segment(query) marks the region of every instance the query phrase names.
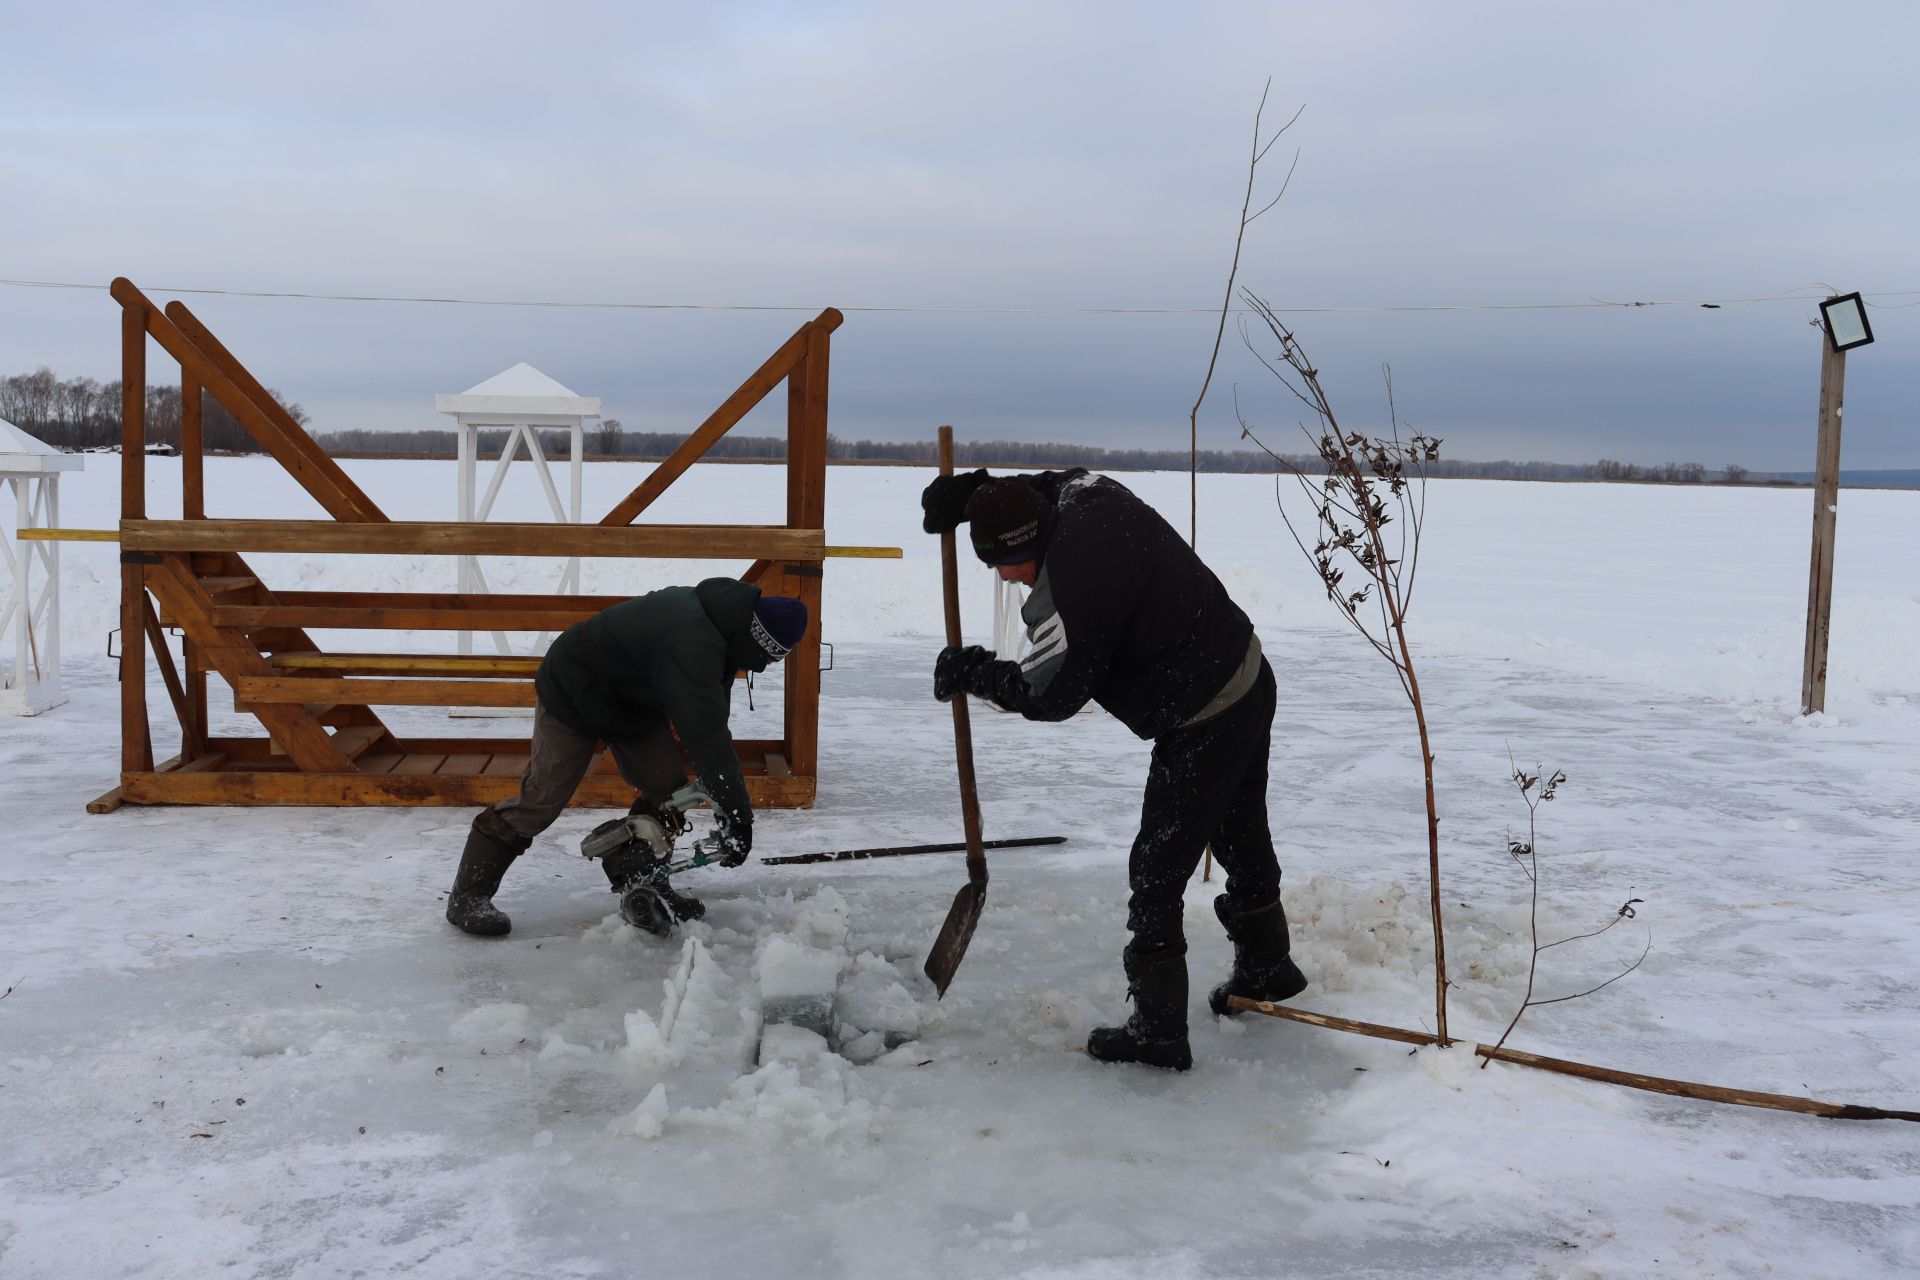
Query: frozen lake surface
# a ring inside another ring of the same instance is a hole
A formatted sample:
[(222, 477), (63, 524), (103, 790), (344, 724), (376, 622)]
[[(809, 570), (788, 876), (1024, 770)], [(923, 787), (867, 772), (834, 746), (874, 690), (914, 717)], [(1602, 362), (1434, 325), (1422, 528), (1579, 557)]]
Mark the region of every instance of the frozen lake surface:
[[(116, 615), (113, 547), (66, 547), (66, 707), (0, 725), (0, 764), (10, 781), (0, 893), (0, 1081), (0, 1276), (738, 1276), (967, 1277), (1909, 1275), (1920, 1248), (1920, 1128), (1835, 1122), (1636, 1093), (1267, 1019), (1215, 1023), (1203, 997), (1229, 960), (1204, 884), (1188, 893), (1196, 1070), (1182, 1076), (1097, 1065), (1079, 1051), (1089, 1027), (1123, 1017), (1124, 870), (1149, 748), (1097, 711), (1060, 726), (974, 716), (987, 836), (1066, 834), (1066, 846), (994, 855), (987, 910), (953, 989), (937, 1002), (918, 967), (964, 874), (960, 857), (694, 873), (709, 916), (666, 942), (621, 926), (599, 873), (575, 852), (595, 814), (567, 816), (510, 873), (499, 900), (516, 922), (507, 940), (469, 939), (439, 918), (469, 810), (135, 809), (89, 818), (82, 805), (115, 782), (118, 686), (100, 646)], [(1544, 924), (1554, 935), (1600, 925), (1629, 897), (1641, 914), (1603, 939), (1546, 953), (1548, 994), (1590, 986), (1653, 943), (1641, 969), (1593, 998), (1530, 1011), (1512, 1043), (1537, 1052), (1680, 1078), (1896, 1108), (1920, 1108), (1920, 885), (1912, 860), (1920, 830), (1920, 493), (1842, 492), (1828, 715), (1797, 715), (1811, 497), (1808, 492), (1453, 481), (1434, 485), (1412, 633), (1436, 738), (1455, 1036), (1492, 1041), (1520, 999), (1528, 956), (1525, 880), (1503, 849), (1526, 822), (1508, 762), (1563, 768), (1572, 778), (1541, 818)], [(1412, 718), (1386, 667), (1336, 622), (1255, 477), (1202, 477), (1200, 547), (1258, 626), (1280, 683), (1270, 801), (1309, 1010), (1422, 1028), (1432, 1019), (1423, 814)], [(819, 807), (761, 815), (757, 855), (959, 838), (950, 716), (927, 695), (940, 621), (936, 548), (918, 529), (919, 471), (838, 467), (829, 474), (829, 542), (905, 546), (907, 559), (829, 564)], [(800, 1044), (756, 1067), (757, 963), (778, 946), (838, 955), (841, 1018), (901, 1046), (863, 1064)], [(649, 514), (674, 523), (777, 519), (783, 482), (775, 467), (698, 466)], [(271, 585), (452, 589), (452, 563), (259, 557)], [(208, 485), (217, 515), (317, 515), (270, 461), (213, 460)], [(392, 515), (451, 518), (451, 464), (347, 463)], [(741, 565), (588, 563), (587, 591), (639, 591)], [(66, 524), (110, 526), (118, 506), (112, 465), (67, 479)], [(1120, 476), (1185, 526), (1185, 476)], [(589, 467), (589, 512), (609, 506), (645, 469)], [(502, 589), (548, 590), (552, 564), (489, 565)], [(989, 630), (988, 576), (970, 568), (964, 609), (977, 639)], [(771, 730), (774, 685), (752, 714), (736, 692), (736, 733)], [(171, 712), (157, 678), (149, 690), (159, 755), (172, 752)], [(152, 511), (177, 508), (178, 470), (152, 464)], [(513, 732), (415, 710), (414, 731)]]

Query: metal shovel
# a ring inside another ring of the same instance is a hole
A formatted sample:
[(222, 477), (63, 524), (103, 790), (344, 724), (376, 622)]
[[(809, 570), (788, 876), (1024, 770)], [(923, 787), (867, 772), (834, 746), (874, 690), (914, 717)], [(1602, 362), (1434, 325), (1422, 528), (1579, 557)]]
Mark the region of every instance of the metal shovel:
[[(945, 921), (922, 968), (942, 998), (963, 959), (984, 907), (988, 878), (973, 763), (967, 694), (959, 693), (952, 699), (958, 779), (962, 806), (968, 882), (958, 891)], [(962, 642), (954, 532), (941, 533), (944, 610), (948, 645), (958, 647)], [(953, 475), (952, 427), (942, 425), (938, 431), (938, 456), (941, 475)]]

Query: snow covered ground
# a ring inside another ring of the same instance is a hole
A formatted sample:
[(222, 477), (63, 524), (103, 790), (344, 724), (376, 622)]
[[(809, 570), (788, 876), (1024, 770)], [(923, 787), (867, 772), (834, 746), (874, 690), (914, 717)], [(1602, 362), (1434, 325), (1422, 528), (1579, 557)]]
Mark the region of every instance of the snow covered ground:
[[(1089, 1027), (1123, 1016), (1124, 865), (1148, 749), (1098, 712), (1056, 727), (975, 715), (987, 835), (1067, 834), (1065, 847), (997, 854), (986, 913), (953, 990), (936, 1002), (918, 966), (964, 874), (959, 856), (692, 874), (710, 914), (668, 942), (626, 929), (576, 843), (594, 815), (567, 817), (512, 871), (499, 900), (516, 921), (510, 939), (469, 939), (439, 919), (467, 811), (136, 809), (90, 818), (81, 806), (115, 781), (117, 685), (101, 643), (115, 616), (113, 548), (67, 546), (64, 641), (71, 703), (37, 719), (0, 721), (0, 768), (8, 780), (0, 887), (0, 1041), (0, 1276), (968, 1276), (1910, 1276), (1920, 1249), (1920, 1128), (1836, 1122), (1645, 1095), (1261, 1018), (1216, 1024), (1202, 1001), (1228, 957), (1203, 884), (1190, 893), (1196, 1070), (1184, 1076), (1095, 1065), (1079, 1051)], [(1506, 778), (1510, 758), (1571, 775), (1540, 829), (1549, 929), (1592, 927), (1633, 896), (1641, 915), (1598, 941), (1548, 952), (1547, 994), (1590, 986), (1653, 940), (1643, 968), (1593, 998), (1529, 1012), (1516, 1046), (1656, 1074), (1889, 1107), (1920, 1108), (1920, 882), (1913, 857), (1920, 828), (1920, 493), (1842, 493), (1829, 715), (1797, 716), (1811, 495), (1803, 492), (1450, 482), (1434, 485), (1413, 633), (1436, 734), (1456, 1036), (1495, 1039), (1525, 983), (1526, 884), (1503, 850), (1527, 816)], [(1203, 477), (1200, 547), (1255, 619), (1280, 680), (1271, 801), (1309, 1009), (1416, 1027), (1431, 1021), (1423, 823), (1411, 717), (1384, 667), (1334, 622), (1254, 477)], [(939, 621), (937, 555), (917, 527), (917, 471), (837, 468), (830, 474), (830, 542), (904, 545), (907, 559), (830, 565), (819, 807), (762, 816), (759, 854), (959, 838), (949, 715), (926, 696)], [(799, 948), (837, 971), (845, 1056), (788, 1035), (753, 1064), (762, 973), (786, 974)], [(778, 510), (775, 468), (702, 465), (670, 491), (658, 519), (711, 522)], [(452, 586), (452, 563), (337, 564), (257, 556), (274, 585)], [(359, 461), (348, 468), (395, 515), (449, 518), (451, 464)], [(268, 461), (210, 464), (216, 514), (293, 515), (310, 507)], [(587, 565), (588, 591), (634, 591), (739, 565)], [(115, 469), (96, 461), (63, 495), (69, 526), (112, 524)], [(1185, 476), (1122, 477), (1184, 524)], [(589, 510), (606, 507), (643, 469), (589, 467)], [(496, 585), (544, 591), (553, 565), (492, 565)], [(991, 620), (987, 575), (974, 569), (964, 607), (982, 639)], [(151, 463), (154, 513), (177, 507), (178, 471)], [(409, 728), (501, 732), (417, 710)], [(157, 680), (149, 692), (161, 755), (172, 719)]]

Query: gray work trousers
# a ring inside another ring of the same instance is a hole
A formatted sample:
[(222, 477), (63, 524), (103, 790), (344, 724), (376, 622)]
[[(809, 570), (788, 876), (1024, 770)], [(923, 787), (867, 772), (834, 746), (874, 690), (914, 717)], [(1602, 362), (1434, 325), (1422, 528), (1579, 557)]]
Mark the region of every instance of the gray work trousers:
[[(592, 765), (599, 739), (573, 731), (536, 701), (529, 760), (521, 779), (518, 795), (492, 805), (493, 812), (518, 834), (531, 840), (557, 820)], [(645, 799), (662, 803), (685, 782), (685, 773), (669, 720), (663, 714), (635, 724), (633, 735), (607, 743), (622, 777)]]

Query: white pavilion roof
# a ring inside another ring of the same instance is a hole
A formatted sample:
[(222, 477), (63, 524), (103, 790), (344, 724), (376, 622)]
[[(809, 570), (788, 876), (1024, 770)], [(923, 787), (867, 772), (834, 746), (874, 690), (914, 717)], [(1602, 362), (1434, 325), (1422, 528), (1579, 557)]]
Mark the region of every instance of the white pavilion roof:
[(545, 422), (554, 418), (577, 419), (599, 417), (601, 406), (599, 397), (583, 397), (524, 361), (485, 380), (459, 394), (435, 395), (435, 412), (456, 415), (462, 420), (484, 423)]
[(0, 473), (46, 472), (82, 469), (84, 462), (82, 458), (56, 449), (9, 422), (0, 418)]

